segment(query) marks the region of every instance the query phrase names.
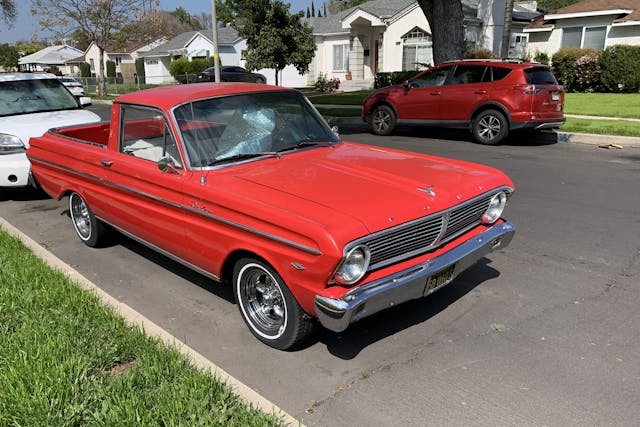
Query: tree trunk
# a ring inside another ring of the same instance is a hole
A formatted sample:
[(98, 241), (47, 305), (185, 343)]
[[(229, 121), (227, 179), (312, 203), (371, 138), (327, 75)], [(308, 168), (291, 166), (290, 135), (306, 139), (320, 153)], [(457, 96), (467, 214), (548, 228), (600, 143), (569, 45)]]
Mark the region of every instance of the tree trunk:
[(104, 64), (104, 48), (99, 47), (99, 76), (98, 74), (99, 91), (101, 96), (105, 96), (107, 95), (105, 75)]
[(513, 0), (506, 0), (503, 31), (501, 46), (501, 58), (509, 58), (509, 50), (511, 38), (512, 17), (513, 9)]
[(279, 71), (281, 70), (275, 69), (275, 85), (278, 86), (279, 84)]
[(434, 66), (446, 61), (462, 59), (464, 54), (464, 18), (461, 0), (417, 0), (428, 21), (431, 28), (433, 44), (433, 52)]

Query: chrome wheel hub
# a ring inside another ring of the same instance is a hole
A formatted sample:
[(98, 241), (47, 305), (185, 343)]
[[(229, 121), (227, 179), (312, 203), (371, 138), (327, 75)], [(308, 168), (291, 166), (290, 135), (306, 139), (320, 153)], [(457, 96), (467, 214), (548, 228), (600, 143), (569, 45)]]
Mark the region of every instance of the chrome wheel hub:
[(484, 140), (490, 141), (496, 138), (499, 134), (501, 130), (501, 124), (499, 119), (494, 116), (486, 116), (481, 119), (479, 123), (479, 134)]
[(286, 325), (286, 312), (284, 298), (279, 286), (271, 275), (261, 267), (256, 265), (251, 265), (244, 268), (240, 274), (238, 286), (240, 301), (243, 310), (251, 324), (258, 333), (266, 337), (273, 338), (281, 335)]
[(80, 236), (85, 239), (89, 238), (91, 233), (91, 221), (88, 207), (82, 198), (74, 193), (71, 200), (70, 208), (72, 219), (76, 229)]

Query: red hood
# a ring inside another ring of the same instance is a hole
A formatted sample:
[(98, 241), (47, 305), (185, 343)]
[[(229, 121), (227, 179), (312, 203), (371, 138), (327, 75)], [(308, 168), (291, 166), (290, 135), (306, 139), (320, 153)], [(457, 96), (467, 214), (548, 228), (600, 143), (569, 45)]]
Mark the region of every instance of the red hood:
[[(464, 162), (386, 149), (379, 149), (344, 142), (333, 147), (310, 149), (271, 159), (251, 163), (233, 169), (232, 175), (237, 179), (253, 185), (239, 185), (254, 199), (305, 218), (329, 228), (339, 227), (350, 228), (354, 226), (353, 221), (359, 222), (370, 233), (445, 209), (497, 187), (507, 185), (513, 187), (512, 182), (501, 172), (485, 166)], [(351, 218), (351, 227), (343, 221)], [(435, 195), (428, 194), (429, 187)]]

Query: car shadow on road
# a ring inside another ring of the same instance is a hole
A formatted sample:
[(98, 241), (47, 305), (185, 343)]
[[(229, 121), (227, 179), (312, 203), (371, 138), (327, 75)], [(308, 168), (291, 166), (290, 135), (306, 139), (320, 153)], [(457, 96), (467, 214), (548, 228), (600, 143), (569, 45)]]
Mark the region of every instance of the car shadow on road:
[(318, 337), (318, 341), (326, 346), (330, 353), (341, 359), (350, 360), (354, 358), (366, 347), (406, 329), (424, 323), (444, 310), (477, 287), (488, 280), (498, 277), (500, 273), (489, 265), (491, 260), (483, 257), (479, 262), (461, 274), (451, 283), (442, 289), (427, 297), (407, 302), (395, 307), (373, 315), (353, 324), (345, 331), (341, 333), (334, 333), (327, 330), (321, 330)]
[[(456, 141), (462, 141), (477, 144), (469, 131), (462, 129), (454, 129), (427, 127), (415, 126), (417, 127), (399, 127), (394, 134), (396, 136), (404, 136), (416, 138), (423, 138)], [(539, 146), (552, 145), (559, 142), (559, 135), (553, 131), (514, 131), (499, 145), (520, 146)], [(355, 134), (370, 133), (367, 126), (358, 124), (346, 124), (340, 126), (339, 132), (342, 137)], [(348, 138), (342, 138), (348, 140)]]
[(50, 196), (45, 193), (42, 189), (29, 186), (25, 187), (13, 188), (4, 188), (0, 189), (0, 201), (24, 201), (41, 200), (50, 199)]

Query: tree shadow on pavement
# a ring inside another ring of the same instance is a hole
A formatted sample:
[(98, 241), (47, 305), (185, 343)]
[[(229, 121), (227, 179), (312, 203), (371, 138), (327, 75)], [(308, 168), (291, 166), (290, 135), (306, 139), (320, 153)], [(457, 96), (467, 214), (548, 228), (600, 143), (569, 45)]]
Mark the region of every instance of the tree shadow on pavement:
[(335, 333), (321, 328), (318, 335), (319, 342), (325, 344), (330, 353), (341, 359), (350, 360), (354, 358), (365, 348), (374, 343), (387, 338), (405, 329), (424, 323), (444, 310), (481, 284), (500, 275), (497, 270), (488, 265), (492, 262), (487, 258), (482, 258), (479, 262), (464, 272), (448, 285), (431, 295), (427, 297), (411, 301), (375, 314), (353, 324), (345, 331), (341, 333)]

